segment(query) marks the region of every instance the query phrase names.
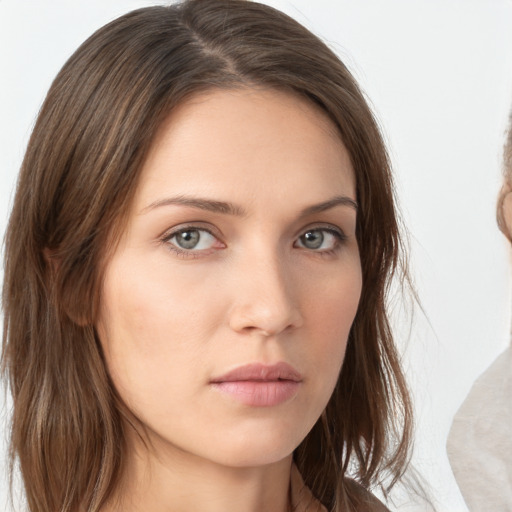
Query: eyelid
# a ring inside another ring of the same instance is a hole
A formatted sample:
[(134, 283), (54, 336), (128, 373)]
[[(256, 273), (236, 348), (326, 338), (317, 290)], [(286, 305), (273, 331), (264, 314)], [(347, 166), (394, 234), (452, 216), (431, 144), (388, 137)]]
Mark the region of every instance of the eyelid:
[[(342, 248), (348, 237), (340, 227), (332, 224), (323, 224), (311, 225), (301, 230), (296, 237), (293, 245), (298, 249), (303, 250), (311, 254), (322, 256), (330, 256), (337, 252)], [(299, 240), (307, 233), (312, 231), (323, 231), (329, 234), (335, 238), (335, 243), (333, 247), (326, 249), (312, 249), (304, 246)]]
[(318, 224), (313, 224), (301, 229), (296, 236), (298, 238), (303, 235), (309, 231), (313, 231), (317, 230), (329, 232), (337, 236), (342, 240), (348, 239), (348, 237), (343, 229), (333, 224), (327, 223), (320, 223)]
[[(160, 242), (165, 245), (167, 249), (179, 257), (193, 259), (208, 255), (215, 251), (219, 250), (226, 247), (225, 243), (222, 241), (221, 236), (215, 227), (207, 223), (206, 227), (204, 222), (196, 221), (191, 222), (187, 222), (174, 226), (163, 233), (159, 238)], [(189, 230), (194, 230), (206, 232), (216, 240), (222, 247), (213, 247), (206, 249), (185, 249), (178, 246), (171, 242), (172, 239), (180, 233)]]
[(212, 225), (201, 221), (193, 221), (191, 222), (185, 222), (174, 226), (168, 229), (161, 234), (158, 238), (163, 241), (167, 241), (179, 233), (188, 230), (197, 230), (204, 231), (210, 234), (220, 241), (222, 241), (222, 235), (219, 230)]

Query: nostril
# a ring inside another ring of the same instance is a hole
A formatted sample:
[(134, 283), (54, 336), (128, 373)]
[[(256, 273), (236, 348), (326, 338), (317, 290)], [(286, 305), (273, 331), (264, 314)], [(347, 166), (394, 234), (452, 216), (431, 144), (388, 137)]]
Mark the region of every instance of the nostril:
[(289, 331), (299, 327), (302, 323), (297, 285), (291, 280), (290, 270), (283, 267), (283, 261), (275, 255), (262, 254), (261, 249), (256, 256), (244, 261), (243, 273), (237, 273), (238, 278), (234, 300), (231, 306), (229, 322), (232, 329), (239, 332), (250, 333), (257, 333), (262, 336), (267, 337), (274, 336), (285, 331)]
[(259, 328), (259, 327), (249, 325), (238, 330), (242, 330), (248, 333), (257, 332), (263, 336), (267, 337), (271, 336), (271, 333), (264, 329)]
[(249, 334), (256, 334), (265, 337), (271, 337), (300, 326), (301, 322), (293, 320), (292, 315), (297, 319), (298, 315), (293, 315), (292, 311), (282, 312), (275, 312), (271, 315), (265, 315), (255, 309), (243, 311), (236, 310), (231, 313), (230, 325), (232, 329), (238, 332)]

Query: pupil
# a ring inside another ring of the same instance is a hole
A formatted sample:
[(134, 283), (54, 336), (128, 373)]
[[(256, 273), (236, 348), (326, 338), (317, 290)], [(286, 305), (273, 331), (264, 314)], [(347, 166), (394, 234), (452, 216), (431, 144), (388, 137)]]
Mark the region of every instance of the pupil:
[(176, 235), (176, 240), (179, 246), (185, 249), (192, 249), (196, 246), (199, 241), (200, 236), (198, 230), (191, 230), (187, 231), (184, 231)]
[(308, 248), (313, 249), (317, 249), (322, 246), (324, 239), (324, 234), (320, 231), (311, 231), (303, 234), (303, 244)]

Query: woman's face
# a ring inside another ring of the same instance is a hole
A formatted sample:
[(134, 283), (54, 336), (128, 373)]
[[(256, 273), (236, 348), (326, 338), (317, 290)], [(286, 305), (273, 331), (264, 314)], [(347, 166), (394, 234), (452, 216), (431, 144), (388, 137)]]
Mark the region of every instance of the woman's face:
[(234, 467), (261, 465), (284, 459), (299, 445), (321, 414), (332, 393), (342, 365), (348, 334), (357, 309), (361, 288), (361, 272), (356, 233), (355, 179), (350, 159), (331, 121), (316, 107), (296, 95), (267, 89), (216, 90), (193, 98), (176, 109), (162, 127), (145, 163), (124, 235), (107, 265), (97, 328), (113, 382), (120, 395), (160, 451), (180, 452)]

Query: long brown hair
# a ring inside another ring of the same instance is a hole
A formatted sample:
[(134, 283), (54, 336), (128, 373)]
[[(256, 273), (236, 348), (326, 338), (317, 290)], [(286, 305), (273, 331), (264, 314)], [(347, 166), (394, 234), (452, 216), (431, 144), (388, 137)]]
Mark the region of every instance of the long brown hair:
[(389, 161), (381, 134), (367, 102), (347, 68), (325, 44), (291, 18), (267, 6), (241, 0), (190, 0), (175, 5), (144, 8), (128, 13), (97, 31), (74, 53), (53, 82), (35, 125), (22, 166), (5, 242), (3, 363), (13, 397), (11, 457), (20, 467), (31, 512), (98, 511), (117, 484), (126, 454), (123, 406), (110, 382), (94, 327), (100, 295), (103, 261), (120, 234), (145, 156), (160, 125), (176, 105), (192, 95), (209, 89), (261, 86), (299, 93), (323, 109), (337, 126), (355, 171), (358, 203), (357, 234), (364, 283), (359, 307), (349, 338), (344, 364), (335, 391), (322, 416), (293, 456), (307, 484), (326, 507), (333, 511), (360, 511), (365, 499), (347, 476), (368, 488), (385, 481), (392, 486), (401, 476), (407, 466), (411, 433), (411, 404), (387, 317), (386, 304), (390, 280), (401, 268), (401, 244)]

